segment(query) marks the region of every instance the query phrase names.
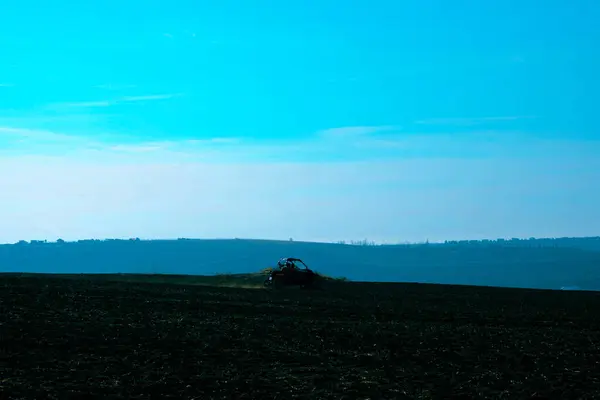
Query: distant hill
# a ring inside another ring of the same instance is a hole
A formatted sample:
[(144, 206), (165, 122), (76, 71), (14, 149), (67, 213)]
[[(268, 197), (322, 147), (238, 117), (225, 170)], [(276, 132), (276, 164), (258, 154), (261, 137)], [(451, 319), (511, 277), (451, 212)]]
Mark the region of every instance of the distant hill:
[(254, 272), (273, 265), (281, 257), (301, 257), (311, 268), (331, 276), (344, 276), (351, 280), (374, 281), (395, 281), (557, 289), (564, 288), (577, 288), (600, 291), (600, 237), (584, 238), (571, 238), (448, 242), (439, 244), (373, 245), (366, 243), (357, 245), (283, 241), (235, 239), (227, 240), (195, 240), (191, 239), (169, 240), (88, 240), (56, 243), (28, 242), (0, 246), (0, 272), (87, 273), (114, 273), (179, 274), (198, 275)]

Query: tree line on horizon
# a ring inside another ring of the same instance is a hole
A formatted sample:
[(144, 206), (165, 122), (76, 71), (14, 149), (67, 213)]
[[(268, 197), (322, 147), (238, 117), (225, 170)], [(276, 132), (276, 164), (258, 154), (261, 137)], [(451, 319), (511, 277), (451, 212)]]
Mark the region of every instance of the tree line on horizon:
[[(347, 241), (343, 240), (324, 244), (333, 244), (355, 246), (368, 246), (372, 247), (379, 246), (437, 246), (480, 246), (501, 245), (531, 247), (560, 247), (569, 246), (582, 247), (600, 250), (600, 236), (588, 236), (584, 237), (559, 237), (537, 238), (533, 237), (527, 238), (512, 238), (451, 240), (446, 240), (443, 242), (433, 242), (425, 241), (413, 242), (407, 241), (394, 244), (385, 244), (377, 243), (368, 239)], [(32, 245), (89, 243), (112, 242), (138, 242), (143, 241), (147, 242), (182, 241), (200, 241), (223, 240), (243, 240), (252, 241), (259, 240), (264, 241), (279, 242), (279, 240), (241, 239), (237, 238), (229, 239), (195, 239), (189, 238), (167, 239), (153, 239), (143, 240), (139, 238), (119, 239), (107, 238), (109, 239), (81, 239), (74, 241), (66, 241), (60, 238), (54, 242), (45, 240), (21, 240), (13, 244), (0, 244), (1, 245)], [(288, 242), (295, 241), (291, 237)]]

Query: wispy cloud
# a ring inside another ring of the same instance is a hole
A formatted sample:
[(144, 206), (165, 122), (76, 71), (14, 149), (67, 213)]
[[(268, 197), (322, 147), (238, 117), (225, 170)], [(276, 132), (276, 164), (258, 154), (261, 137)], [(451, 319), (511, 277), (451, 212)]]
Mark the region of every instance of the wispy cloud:
[[(501, 157), (510, 158), (547, 156), (553, 154), (584, 154), (597, 151), (600, 142), (589, 144), (538, 138), (528, 138), (520, 132), (496, 131), (485, 131), (433, 133), (404, 132), (390, 131), (381, 127), (358, 127), (338, 128), (317, 132), (312, 136), (295, 139), (262, 140), (236, 137), (209, 137), (193, 139), (168, 139), (162, 140), (120, 135), (116, 133), (84, 129), (66, 131), (38, 129), (26, 129), (18, 126), (0, 125), (0, 150), (3, 156), (12, 155), (39, 154), (58, 156), (66, 151), (83, 159), (97, 157), (101, 159), (118, 157), (124, 162), (194, 162), (245, 163), (330, 162), (422, 158), (459, 158), (464, 159)], [(323, 132), (330, 132), (329, 136), (323, 136)]]
[(167, 149), (168, 147), (166, 144), (158, 142), (160, 143), (150, 143), (134, 145), (120, 145), (108, 146), (108, 149), (119, 152), (141, 153), (158, 151)]
[(8, 116), (0, 116), (0, 126), (26, 126), (30, 128), (37, 126), (44, 126), (58, 124), (62, 126), (66, 124), (71, 124), (82, 127), (88, 127), (110, 117), (116, 117), (120, 114), (108, 114), (96, 115), (84, 112), (85, 113), (70, 113), (66, 114), (46, 113), (24, 113), (20, 114), (16, 113)]
[(163, 33), (163, 36), (167, 38), (172, 39), (174, 38), (174, 35), (170, 33)]
[(118, 156), (122, 154), (136, 154), (140, 156), (157, 154), (156, 159), (163, 160), (180, 161), (186, 159), (201, 159), (211, 156), (214, 160), (226, 148), (232, 159), (238, 158), (251, 152), (251, 147), (240, 148), (242, 140), (238, 138), (219, 137), (200, 139), (168, 140), (145, 140), (141, 138), (125, 137), (121, 135), (97, 133), (89, 136), (62, 133), (43, 129), (34, 129), (6, 126), (0, 126), (0, 151), (4, 151), (4, 154), (43, 154), (50, 155), (63, 154), (63, 150), (67, 150), (75, 154), (105, 157)]
[(141, 95), (137, 96), (126, 96), (114, 99), (108, 100), (89, 101), (73, 102), (55, 103), (48, 106), (47, 108), (83, 108), (106, 107), (127, 103), (162, 100), (183, 96), (183, 93), (169, 93), (167, 94)]
[(537, 117), (535, 116), (497, 116), (495, 117), (485, 117), (463, 118), (439, 118), (427, 119), (415, 121), (415, 124), (438, 125), (473, 125), (490, 122), (513, 121), (527, 119), (532, 119)]
[(241, 138), (221, 138), (217, 137), (215, 138), (182, 140), (148, 141), (131, 144), (118, 144), (105, 146), (106, 149), (111, 151), (133, 153), (144, 153), (162, 151), (166, 151), (191, 154), (214, 149), (218, 147), (238, 145), (242, 143)]
[(66, 149), (78, 151), (86, 150), (99, 149), (104, 146), (98, 141), (90, 138), (77, 135), (70, 135), (54, 131), (39, 129), (29, 129), (4, 126), (0, 126), (0, 150), (16, 151), (17, 155), (24, 151), (28, 154), (39, 152), (57, 151), (59, 149)]
[(220, 138), (200, 139), (196, 139), (186, 140), (186, 143), (191, 144), (209, 144), (207, 143), (214, 144), (238, 144), (242, 142), (242, 138), (229, 137), (231, 138)]
[(160, 100), (169, 99), (182, 96), (182, 93), (173, 93), (169, 94), (148, 95), (136, 96), (126, 96), (116, 101), (118, 102), (136, 102), (141, 101)]
[(321, 137), (332, 138), (344, 138), (359, 137), (373, 134), (382, 132), (397, 131), (402, 128), (395, 126), (353, 126), (351, 127), (342, 127), (332, 128), (320, 131), (319, 134)]
[(15, 85), (16, 84), (8, 83), (0, 83), (0, 87), (14, 87)]
[(118, 101), (104, 100), (102, 101), (97, 101), (75, 102), (59, 103), (51, 105), (51, 108), (62, 107), (67, 107), (71, 108), (80, 107), (84, 108), (103, 107), (108, 107), (118, 103)]
[(52, 140), (57, 141), (74, 140), (81, 139), (78, 137), (72, 137), (68, 135), (63, 134), (50, 131), (42, 130), (31, 129), (17, 128), (5, 126), (0, 126), (0, 135), (5, 137), (10, 136), (15, 137), (21, 139)]

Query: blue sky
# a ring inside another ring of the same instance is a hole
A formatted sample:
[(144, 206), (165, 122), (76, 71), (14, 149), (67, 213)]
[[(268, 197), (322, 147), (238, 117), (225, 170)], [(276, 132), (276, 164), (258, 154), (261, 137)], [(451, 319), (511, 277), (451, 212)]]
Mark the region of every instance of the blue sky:
[(100, 237), (254, 237), (311, 240), (370, 239), (389, 242), (485, 237), (595, 235), (600, 224), (600, 138), (598, 121), (600, 53), (599, 3), (592, 1), (499, 1), (495, 2), (437, 1), (294, 1), (216, 2), (168, 1), (43, 2), (38, 0), (4, 4), (0, 19), (0, 169), (0, 240)]

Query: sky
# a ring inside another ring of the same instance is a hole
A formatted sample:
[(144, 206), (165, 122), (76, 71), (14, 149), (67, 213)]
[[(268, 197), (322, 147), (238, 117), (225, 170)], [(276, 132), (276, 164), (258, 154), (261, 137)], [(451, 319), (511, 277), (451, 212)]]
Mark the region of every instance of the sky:
[(331, 0), (307, 1), (112, 1), (93, 2), (24, 0), (3, 5), (0, 25), (0, 242), (95, 238), (254, 238), (329, 241), (366, 239), (386, 243), (512, 237), (597, 236), (600, 232), (600, 168), (599, 80), (600, 4), (595, 0), (563, 1), (353, 1)]

